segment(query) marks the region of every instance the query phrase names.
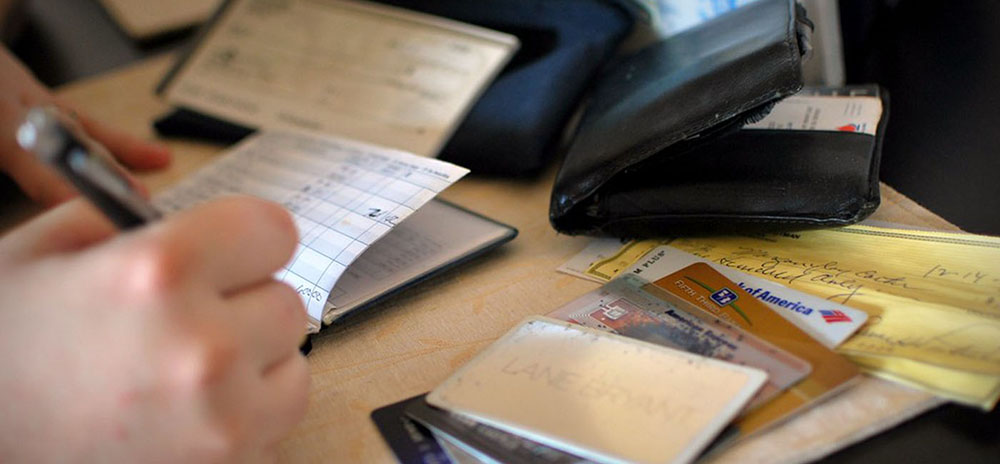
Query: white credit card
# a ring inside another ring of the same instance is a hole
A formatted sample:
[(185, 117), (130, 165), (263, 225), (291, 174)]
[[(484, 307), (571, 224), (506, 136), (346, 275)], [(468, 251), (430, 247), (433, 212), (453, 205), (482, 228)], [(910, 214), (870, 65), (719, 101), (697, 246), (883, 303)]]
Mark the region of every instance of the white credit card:
[(875, 135), (883, 110), (880, 98), (876, 96), (828, 95), (793, 95), (777, 103), (770, 113), (760, 121), (745, 125), (742, 129), (803, 130), (849, 132)]
[(638, 276), (623, 274), (622, 276), (548, 314), (550, 317), (692, 353), (728, 362), (760, 369), (768, 374), (767, 382), (745, 408), (750, 410), (767, 402), (804, 378), (811, 372), (812, 366), (804, 360), (751, 333), (720, 319), (704, 320), (673, 303), (645, 290), (648, 281)]
[(650, 251), (641, 259), (621, 274), (637, 275), (651, 282), (695, 263), (706, 263), (807, 333), (829, 348), (835, 348), (855, 332), (868, 319), (868, 314), (863, 311), (817, 297), (768, 280), (747, 274), (668, 246), (661, 246)]
[(711, 440), (733, 419), (767, 379), (764, 372), (537, 315), (522, 322), (457, 371), (427, 396), (428, 403), (526, 438), (598, 462), (637, 462), (682, 463), (693, 461)]

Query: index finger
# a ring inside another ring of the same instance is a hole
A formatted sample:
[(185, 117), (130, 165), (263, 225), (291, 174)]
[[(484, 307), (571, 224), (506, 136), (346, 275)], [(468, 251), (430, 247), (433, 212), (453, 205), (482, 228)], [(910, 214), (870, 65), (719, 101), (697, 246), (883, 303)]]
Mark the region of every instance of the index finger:
[(163, 168), (170, 164), (171, 158), (170, 150), (164, 145), (144, 140), (122, 131), (110, 127), (84, 114), (73, 109), (71, 105), (61, 101), (56, 101), (59, 106), (68, 110), (76, 119), (86, 133), (105, 148), (123, 165), (133, 169), (146, 170)]
[(208, 202), (170, 216), (160, 224), (154, 225), (154, 234), (164, 241), (165, 250), (188, 276), (206, 280), (223, 294), (267, 280), (290, 259), (297, 243), (297, 232), (289, 214), (277, 204), (251, 197), (234, 196)]

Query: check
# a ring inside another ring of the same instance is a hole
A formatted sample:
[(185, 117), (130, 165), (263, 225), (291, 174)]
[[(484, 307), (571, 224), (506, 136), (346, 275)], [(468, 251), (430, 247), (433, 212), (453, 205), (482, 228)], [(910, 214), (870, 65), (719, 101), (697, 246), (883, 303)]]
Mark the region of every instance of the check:
[(863, 310), (870, 315), (868, 323), (837, 349), (875, 375), (912, 385), (956, 401), (991, 409), (1000, 397), (1000, 238), (967, 234), (893, 229), (865, 226), (850, 226), (845, 228), (745, 237), (687, 238), (674, 240), (670, 245), (715, 263)]

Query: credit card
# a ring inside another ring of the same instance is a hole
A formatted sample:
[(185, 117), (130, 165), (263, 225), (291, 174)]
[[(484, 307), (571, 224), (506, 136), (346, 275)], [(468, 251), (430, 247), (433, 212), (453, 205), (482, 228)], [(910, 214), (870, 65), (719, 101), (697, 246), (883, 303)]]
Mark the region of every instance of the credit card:
[(449, 437), (435, 432), (434, 435), (440, 445), (446, 452), (450, 460), (456, 464), (491, 464), (487, 461), (484, 461), (477, 458), (466, 450), (461, 444), (456, 442)]
[(643, 288), (648, 282), (633, 275), (623, 276), (549, 314), (551, 317), (692, 353), (763, 370), (768, 374), (767, 382), (745, 408), (750, 410), (766, 402), (805, 377), (811, 370), (809, 363), (770, 343), (739, 328), (719, 320), (704, 320), (672, 304), (646, 292)]
[(586, 462), (582, 458), (485, 424), (480, 423), (468, 417), (433, 407), (423, 402), (412, 402), (407, 405), (406, 412), (407, 416), (428, 428), (437, 436), (446, 436), (465, 451), (481, 461), (514, 464), (552, 463), (557, 464), (569, 464)]
[(787, 97), (774, 107), (771, 112), (759, 121), (744, 125), (743, 130), (797, 130), (849, 132), (875, 135), (883, 112), (881, 99), (877, 96), (869, 95), (823, 95), (811, 94), (808, 90), (800, 94)]
[(837, 303), (758, 277), (708, 261), (694, 255), (669, 246), (659, 246), (652, 250), (624, 272), (652, 281), (695, 263), (706, 263), (740, 287), (831, 349), (836, 347), (857, 331), (868, 319), (868, 314), (861, 310)]
[(382, 407), (373, 411), (370, 416), (386, 442), (400, 463), (405, 464), (453, 464), (451, 460), (432, 434), (429, 429), (407, 417), (405, 411), (408, 404), (416, 402), (423, 403), (425, 394)]
[(752, 296), (706, 263), (696, 263), (643, 286), (645, 291), (674, 304), (705, 321), (720, 319), (737, 326), (778, 346), (807, 361), (814, 367), (808, 376), (769, 402), (757, 408), (734, 423), (737, 431), (733, 438), (740, 439), (786, 419), (824, 397), (837, 391), (859, 375), (859, 369), (851, 362), (831, 350)]
[(602, 462), (684, 463), (693, 461), (715, 436), (734, 418), (767, 378), (763, 371), (692, 354), (537, 315), (522, 322), (458, 370), (427, 396), (428, 404), (468, 416), (480, 422), (587, 459)]

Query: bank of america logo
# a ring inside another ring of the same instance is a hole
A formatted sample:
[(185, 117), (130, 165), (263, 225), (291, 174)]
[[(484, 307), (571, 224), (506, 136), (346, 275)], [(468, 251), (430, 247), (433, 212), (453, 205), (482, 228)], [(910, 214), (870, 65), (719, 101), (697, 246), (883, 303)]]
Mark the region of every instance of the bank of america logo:
[(852, 322), (852, 319), (847, 315), (841, 311), (837, 310), (821, 310), (819, 311), (823, 318), (827, 323), (848, 322)]

